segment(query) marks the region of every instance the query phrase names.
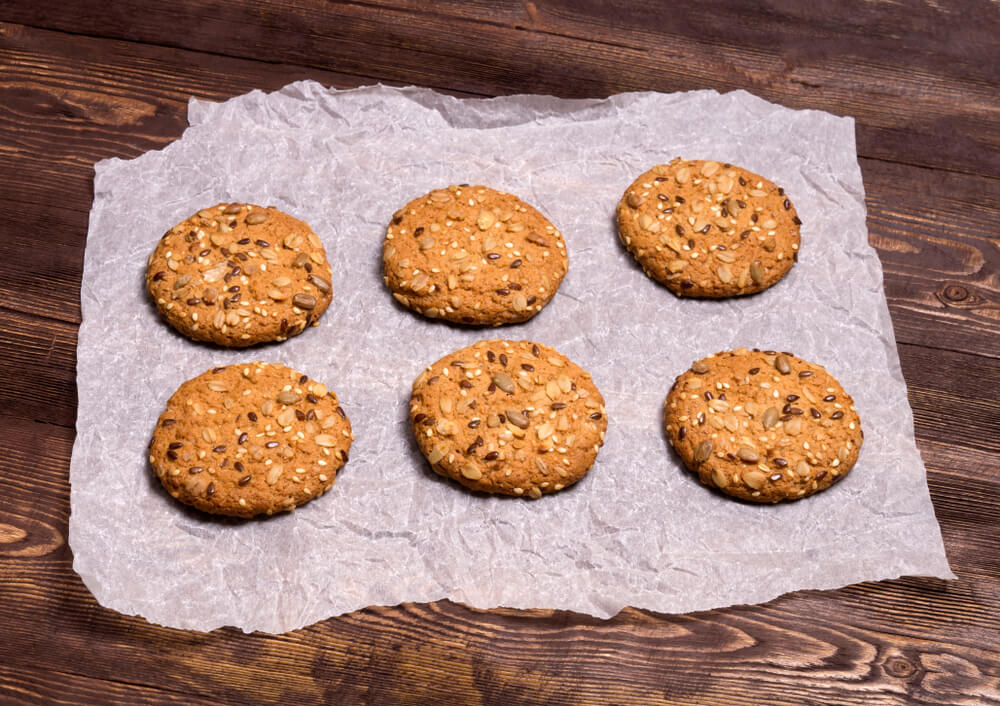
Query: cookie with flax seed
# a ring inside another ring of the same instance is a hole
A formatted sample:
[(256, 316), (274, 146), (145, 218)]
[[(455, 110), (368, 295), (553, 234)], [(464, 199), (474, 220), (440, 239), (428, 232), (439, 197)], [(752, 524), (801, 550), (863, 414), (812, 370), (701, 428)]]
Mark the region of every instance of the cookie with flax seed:
[(568, 269), (568, 258), (562, 234), (536, 209), (515, 196), (483, 186), (460, 185), (437, 189), (408, 203), (394, 214), (385, 234), (383, 254), (384, 280), (397, 302), (425, 316), (468, 325), (496, 325), (526, 321), (540, 311), (554, 295)]
[(332, 300), (331, 273), (322, 242), (307, 224), (274, 208), (240, 203), (222, 203), (194, 214), (165, 233), (147, 262), (146, 286), (162, 317), (174, 328), (190, 338), (230, 347), (244, 347), (263, 342), (284, 340), (299, 333), (319, 319)]
[(799, 255), (801, 220), (784, 190), (763, 177), (731, 164), (677, 158), (666, 164), (657, 165), (640, 176), (625, 192), (617, 208), (619, 238), (649, 276), (680, 296), (718, 298), (756, 293), (773, 286), (788, 273)]
[(824, 490), (848, 474), (857, 461), (863, 441), (861, 423), (853, 401), (837, 380), (822, 367), (788, 353), (742, 349), (714, 354), (697, 361), (677, 378), (665, 401), (665, 428), (671, 444), (687, 467), (696, 473), (702, 482), (735, 497), (754, 502), (769, 503), (802, 498)]
[(559, 491), (579, 481), (593, 465), (605, 437), (607, 415), (602, 397), (589, 374), (553, 348), (529, 341), (483, 340), (446, 356), (422, 371), (413, 384), (409, 410), (410, 423), (419, 447), (436, 473), (453, 479), (471, 489), (491, 493), (534, 498)]
[(168, 402), (157, 423), (148, 454), (153, 471), (171, 496), (182, 502), (209, 513), (248, 518), (292, 509), (325, 493), (333, 485), (338, 471), (347, 461), (353, 437), (349, 421), (335, 394), (320, 382), (280, 364), (254, 362), (214, 368), (182, 384)]

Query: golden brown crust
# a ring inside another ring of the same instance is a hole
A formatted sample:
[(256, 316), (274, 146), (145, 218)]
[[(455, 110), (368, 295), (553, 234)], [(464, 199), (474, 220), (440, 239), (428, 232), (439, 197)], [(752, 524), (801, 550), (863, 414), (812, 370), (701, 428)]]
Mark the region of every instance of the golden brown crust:
[(482, 186), (461, 185), (435, 190), (408, 203), (395, 214), (386, 232), (383, 255), (385, 282), (400, 303), (428, 317), (475, 325), (494, 325), (524, 321), (537, 314), (554, 295), (569, 267), (563, 236), (540, 212), (517, 197)]
[(702, 358), (678, 377), (665, 402), (665, 428), (671, 443), (687, 467), (697, 473), (701, 482), (736, 497), (755, 502), (775, 502), (798, 499), (826, 489), (849, 473), (857, 460), (864, 437), (853, 400), (822, 366), (804, 361), (788, 353), (739, 349)]
[(739, 167), (716, 162), (676, 158), (666, 165), (658, 165), (641, 175), (626, 191), (617, 208), (619, 237), (649, 276), (680, 296), (720, 298), (759, 292), (773, 285), (786, 275), (796, 260), (800, 243), (800, 221), (793, 205), (783, 190), (764, 178)]
[(410, 405), (410, 421), (417, 443), (435, 471), (474, 490), (533, 498), (560, 490), (580, 480), (592, 466), (603, 441), (608, 422), (604, 402), (590, 375), (552, 348), (529, 341), (492, 340), (479, 342), (442, 358), (422, 372), (414, 382)]
[(346, 462), (353, 437), (350, 424), (334, 393), (325, 386), (281, 364), (255, 362), (214, 368), (182, 384), (168, 402), (156, 425), (148, 457), (155, 473), (169, 493), (182, 502), (209, 513), (245, 517), (290, 510), (326, 492), (333, 485), (337, 472)]
[(271, 207), (224, 203), (202, 210), (170, 229), (161, 239), (147, 263), (146, 287), (163, 318), (180, 332), (194, 340), (212, 342), (229, 347), (244, 347), (267, 341), (281, 341), (299, 333), (319, 319), (332, 300), (331, 272), (322, 243), (307, 224)]

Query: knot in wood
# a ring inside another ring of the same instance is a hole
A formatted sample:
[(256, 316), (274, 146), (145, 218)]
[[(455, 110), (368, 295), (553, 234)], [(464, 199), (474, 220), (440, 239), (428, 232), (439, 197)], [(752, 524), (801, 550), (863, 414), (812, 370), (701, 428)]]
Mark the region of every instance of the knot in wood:
[(950, 301), (955, 302), (963, 301), (968, 298), (969, 294), (968, 290), (964, 287), (959, 285), (949, 285), (944, 288), (943, 294), (944, 298)]

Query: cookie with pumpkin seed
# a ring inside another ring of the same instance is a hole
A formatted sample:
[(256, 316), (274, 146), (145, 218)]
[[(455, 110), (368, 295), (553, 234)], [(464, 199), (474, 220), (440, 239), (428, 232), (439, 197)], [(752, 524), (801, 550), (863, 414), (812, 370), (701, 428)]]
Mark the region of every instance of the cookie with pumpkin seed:
[(148, 457), (156, 477), (173, 497), (204, 512), (248, 518), (292, 509), (325, 493), (333, 485), (337, 472), (346, 463), (353, 437), (350, 423), (335, 394), (323, 384), (281, 364), (254, 362), (214, 368), (182, 384), (169, 400), (155, 427)]
[(568, 269), (568, 258), (562, 234), (536, 209), (515, 196), (483, 186), (455, 185), (435, 190), (408, 203), (394, 214), (385, 234), (383, 254), (384, 280), (397, 301), (424, 316), (469, 325), (495, 325), (525, 321), (539, 312), (554, 295)]
[(605, 436), (607, 417), (602, 397), (589, 374), (553, 348), (529, 341), (483, 340), (446, 356), (422, 371), (413, 384), (409, 412), (412, 429), (418, 445), (435, 472), (474, 490), (536, 499), (545, 494), (557, 492), (579, 481), (593, 465)]
[(162, 317), (179, 332), (195, 340), (211, 342), (228, 347), (244, 347), (267, 341), (283, 341), (315, 323), (332, 301), (331, 272), (322, 242), (306, 223), (276, 209), (240, 203), (221, 203), (194, 214), (165, 233), (147, 262), (146, 286)]
[(823, 490), (844, 477), (854, 466), (864, 440), (860, 420), (853, 401), (837, 380), (821, 366), (781, 352), (742, 348), (701, 358), (677, 378), (665, 401), (665, 426), (669, 440), (687, 467), (699, 475), (700, 482), (747, 501), (771, 503), (802, 498)]
[(774, 285), (788, 273), (799, 255), (801, 221), (785, 190), (763, 177), (736, 166), (717, 162), (676, 158), (669, 163), (655, 166), (637, 178), (624, 194), (617, 208), (619, 238), (640, 264), (647, 275), (680, 296), (718, 298), (756, 293)]

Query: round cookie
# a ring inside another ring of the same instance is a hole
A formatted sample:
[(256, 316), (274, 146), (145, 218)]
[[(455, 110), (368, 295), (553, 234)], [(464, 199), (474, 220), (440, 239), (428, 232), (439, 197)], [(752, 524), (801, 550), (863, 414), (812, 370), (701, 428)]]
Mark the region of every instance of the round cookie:
[(427, 317), (474, 325), (495, 325), (525, 321), (539, 312), (554, 295), (569, 267), (563, 235), (538, 211), (515, 196), (481, 186), (455, 185), (431, 192), (412, 201), (396, 212), (386, 231), (383, 254), (385, 282), (400, 303)]
[(350, 424), (334, 393), (325, 386), (281, 364), (254, 362), (214, 368), (182, 384), (170, 399), (155, 428), (148, 456), (156, 476), (173, 498), (206, 512), (247, 518), (292, 509), (326, 492), (333, 485), (337, 472), (346, 462), (353, 437)]
[(618, 236), (649, 276), (680, 296), (718, 298), (755, 293), (768, 288), (784, 277), (797, 259), (800, 242), (800, 219), (784, 190), (766, 179), (739, 167), (716, 162), (675, 158), (669, 164), (658, 165), (641, 175), (625, 192), (617, 208)]
[(535, 498), (564, 489), (581, 479), (590, 469), (604, 440), (607, 423), (604, 401), (588, 373), (550, 347), (528, 341), (485, 340), (451, 353), (424, 370), (414, 381), (410, 404), (410, 422), (419, 447), (437, 473), (455, 480), (471, 489), (492, 493)]
[(798, 499), (826, 489), (849, 472), (857, 460), (864, 437), (853, 400), (823, 367), (800, 359), (790, 354), (741, 348), (700, 359), (678, 377), (665, 402), (665, 428), (672, 445), (687, 467), (698, 474), (701, 482), (747, 501), (771, 503)]
[(146, 275), (146, 286), (162, 317), (177, 330), (195, 340), (213, 342), (226, 347), (244, 347), (267, 341), (283, 341), (316, 322), (332, 301), (331, 272), (322, 243), (307, 224), (272, 207), (222, 203), (198, 212), (166, 232), (149, 258)]

